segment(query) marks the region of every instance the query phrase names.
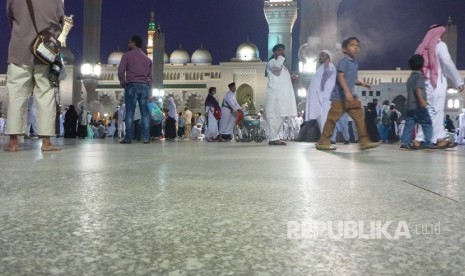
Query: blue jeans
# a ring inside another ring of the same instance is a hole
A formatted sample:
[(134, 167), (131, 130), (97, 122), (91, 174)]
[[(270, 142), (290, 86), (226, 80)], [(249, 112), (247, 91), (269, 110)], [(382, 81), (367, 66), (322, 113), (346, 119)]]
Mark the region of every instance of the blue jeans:
[(411, 110), (407, 111), (403, 133), (401, 140), (401, 145), (410, 145), (412, 141), (413, 137), (413, 130), (416, 123), (420, 124), (423, 130), (425, 138), (425, 146), (431, 146), (432, 130), (432, 121), (428, 111), (426, 108), (417, 108), (419, 109)]
[(382, 142), (387, 142), (388, 137), (390, 128), (390, 126), (388, 125), (381, 124), (381, 130), (380, 134)]
[(150, 133), (150, 121), (148, 104), (149, 98), (149, 91), (150, 89), (148, 84), (138, 83), (130, 83), (125, 86), (125, 92), (124, 96), (125, 98), (126, 112), (125, 116), (126, 132), (124, 139), (125, 142), (131, 143), (134, 139), (134, 117), (136, 102), (138, 102), (141, 115), (141, 121), (140, 119), (141, 129), (141, 134), (143, 142), (148, 142)]

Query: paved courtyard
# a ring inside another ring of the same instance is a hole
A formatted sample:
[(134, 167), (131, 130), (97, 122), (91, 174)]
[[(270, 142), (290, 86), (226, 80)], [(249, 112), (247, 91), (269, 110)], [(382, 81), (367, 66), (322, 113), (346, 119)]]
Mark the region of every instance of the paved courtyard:
[(57, 143), (64, 146), (61, 152), (41, 153), (39, 140), (27, 140), (16, 154), (0, 151), (0, 275), (338, 275), (465, 275), (465, 147), (429, 152), (425, 151), (405, 152), (399, 150), (397, 145), (385, 145), (373, 150), (360, 152), (357, 145), (340, 145), (336, 152), (320, 152), (310, 143), (290, 143), (286, 146), (269, 146), (265, 143), (158, 142), (149, 144), (119, 145), (111, 139), (85, 141), (57, 139)]

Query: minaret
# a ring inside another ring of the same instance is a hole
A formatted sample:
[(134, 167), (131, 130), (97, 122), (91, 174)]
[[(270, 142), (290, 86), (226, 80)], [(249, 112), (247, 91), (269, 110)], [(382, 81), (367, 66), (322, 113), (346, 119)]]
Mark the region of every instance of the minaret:
[(84, 24), (83, 51), (83, 61), (86, 62), (95, 63), (100, 62), (100, 51), (101, 29), (102, 5), (102, 0), (84, 0)]
[[(164, 33), (159, 25), (155, 24), (154, 16), (154, 12), (152, 10), (151, 15), (151, 20), (149, 24), (149, 39), (147, 47), (147, 52), (149, 52), (149, 46), (151, 53), (150, 57), (152, 60), (152, 89), (163, 89), (163, 80), (164, 60), (165, 42)], [(152, 34), (152, 42), (149, 41)], [(150, 43), (152, 44), (150, 48)]]
[(292, 30), (297, 17), (297, 2), (290, 0), (270, 0), (264, 2), (264, 13), (269, 26), (268, 45), (268, 58), (272, 55), (272, 50), (273, 46), (279, 43), (285, 45), (286, 65), (289, 69), (292, 64)]
[(73, 15), (67, 16), (65, 14), (64, 20), (64, 24), (63, 29), (61, 33), (58, 38), (61, 44), (62, 49), (63, 48), (67, 47), (66, 41), (67, 39), (67, 37), (71, 29), (74, 26), (73, 21)]
[(303, 15), (300, 20), (301, 27), (300, 31), (299, 44), (302, 45), (308, 42), (309, 37), (319, 38), (320, 49), (316, 49), (319, 51), (326, 49), (334, 53), (336, 51), (337, 33), (337, 13), (341, 0), (306, 0), (301, 2), (300, 10)]
[(154, 41), (154, 36), (156, 29), (155, 18), (154, 20), (155, 14), (153, 10), (152, 10), (150, 14), (150, 21), (148, 25), (148, 31), (147, 50), (147, 54), (150, 59), (154, 58), (153, 57)]

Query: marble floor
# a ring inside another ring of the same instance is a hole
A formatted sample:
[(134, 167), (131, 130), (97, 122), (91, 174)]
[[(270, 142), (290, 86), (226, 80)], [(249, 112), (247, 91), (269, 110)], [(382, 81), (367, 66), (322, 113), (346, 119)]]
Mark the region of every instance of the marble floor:
[(56, 139), (63, 147), (62, 152), (40, 153), (40, 141), (28, 139), (17, 153), (0, 152), (0, 275), (286, 275), (465, 275), (465, 147), (434, 151), (401, 152), (396, 145), (383, 145), (376, 149), (361, 152), (356, 145), (340, 145), (336, 152), (318, 152), (311, 143), (290, 143), (286, 146), (269, 146), (265, 143), (158, 142), (149, 144), (119, 145), (111, 139), (87, 141)]

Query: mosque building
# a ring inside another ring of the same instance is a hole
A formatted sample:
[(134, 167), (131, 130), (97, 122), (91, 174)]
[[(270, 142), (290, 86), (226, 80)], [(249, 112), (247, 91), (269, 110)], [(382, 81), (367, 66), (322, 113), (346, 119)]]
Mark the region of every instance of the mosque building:
[[(261, 60), (257, 46), (251, 41), (246, 41), (237, 47), (236, 54), (228, 61), (223, 61), (218, 64), (212, 64), (212, 54), (201, 45), (193, 53), (189, 53), (180, 46), (169, 55), (163, 51), (163, 66), (160, 65), (161, 71), (162, 85), (154, 95), (163, 106), (168, 96), (173, 96), (179, 111), (186, 106), (194, 112), (203, 112), (208, 88), (213, 86), (217, 88), (217, 97), (220, 102), (226, 93), (228, 83), (235, 82), (237, 87), (236, 95), (239, 105), (247, 102), (252, 112), (265, 106), (267, 81), (265, 75), (266, 61)], [(67, 106), (71, 104), (80, 105), (89, 102), (87, 97), (91, 95), (96, 104), (88, 108), (101, 114), (112, 114), (121, 102), (124, 90), (119, 83), (116, 70), (123, 54), (120, 50), (112, 52), (101, 66), (101, 73), (93, 86), (86, 83), (83, 79), (72, 52), (66, 47), (66, 37), (72, 26), (72, 18), (68, 17), (63, 36), (63, 57), (67, 73), (66, 79), (61, 82), (61, 106)], [(302, 20), (299, 55), (300, 64), (300, 81), (295, 84), (295, 88), (299, 111), (304, 111), (306, 92), (314, 67), (311, 63), (321, 49), (328, 48), (335, 50), (341, 48), (336, 40), (336, 30), (331, 31), (324, 37), (322, 29), (317, 26), (318, 20)], [(402, 113), (406, 97), (405, 84), (411, 71), (399, 70), (375, 70), (359, 71), (359, 79), (373, 84), (371, 90), (357, 88), (357, 93), (364, 105), (376, 98), (380, 102), (387, 100), (396, 103), (397, 107)], [(268, 51), (277, 43), (292, 45), (292, 29), (297, 17), (297, 2), (293, 0), (270, 0), (264, 2), (264, 13), (269, 25)], [(302, 9), (319, 11), (328, 14), (325, 18), (327, 25), (336, 27), (337, 11), (340, 0), (313, 0), (309, 1), (301, 1)], [(464, 106), (464, 96), (451, 89), (446, 100), (446, 113), (454, 117), (459, 114)], [(148, 25), (147, 50), (149, 58), (155, 57), (156, 45), (155, 40), (161, 30), (155, 23), (153, 11)], [(6, 102), (5, 75), (0, 75), (0, 112), (6, 112)], [(450, 20), (446, 40), (452, 49), (456, 49), (457, 30)], [(465, 76), (465, 71), (460, 71), (461, 76)], [(292, 51), (292, 47), (287, 47), (287, 51)], [(291, 57), (293, 53), (289, 52), (287, 56)]]

